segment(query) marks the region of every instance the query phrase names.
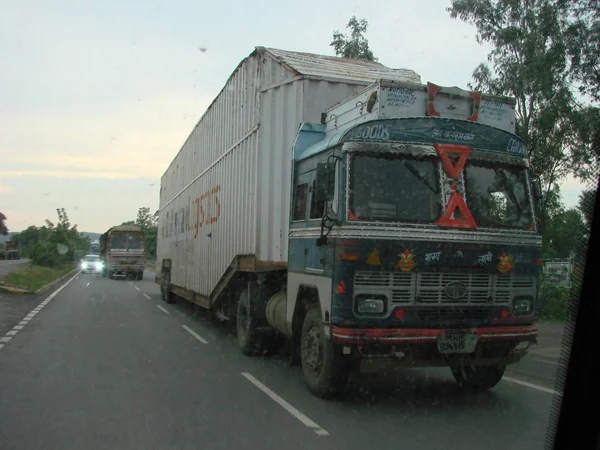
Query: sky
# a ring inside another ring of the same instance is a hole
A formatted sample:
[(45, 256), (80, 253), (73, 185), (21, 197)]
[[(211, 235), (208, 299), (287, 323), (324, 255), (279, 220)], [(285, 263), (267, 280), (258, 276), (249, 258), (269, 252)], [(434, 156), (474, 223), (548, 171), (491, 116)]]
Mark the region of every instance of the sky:
[[(307, 0), (293, 7), (281, 1), (139, 1), (127, 0), (98, 2), (30, 0), (14, 2), (0, 1), (4, 6), (0, 21), (0, 211), (6, 214), (8, 230), (19, 231), (31, 225), (42, 225), (45, 219), (56, 220), (56, 209), (63, 206), (80, 231), (103, 232), (111, 226), (135, 218), (139, 207), (157, 209), (160, 178), (213, 98), (242, 59), (259, 46), (333, 55), (330, 45), (334, 29), (343, 29), (352, 15), (369, 20), (367, 39), (380, 62), (388, 67), (413, 69), (423, 79), (440, 85), (466, 87), (474, 68), (485, 59), (490, 48), (476, 43), (474, 27), (450, 18), (447, 12), (448, 0), (357, 1), (337, 0), (319, 1)], [(575, 206), (583, 185), (570, 177), (560, 185), (566, 207)]]

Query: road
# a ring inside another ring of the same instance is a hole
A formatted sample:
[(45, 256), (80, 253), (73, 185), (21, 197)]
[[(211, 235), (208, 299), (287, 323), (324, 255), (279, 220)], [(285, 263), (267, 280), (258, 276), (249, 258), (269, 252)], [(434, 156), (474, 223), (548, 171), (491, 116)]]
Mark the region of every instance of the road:
[(12, 260), (6, 260), (0, 259), (0, 280), (4, 278), (7, 274), (15, 270), (15, 269), (29, 261), (28, 259)]
[[(59, 292), (38, 300), (15, 324), (18, 328), (0, 332), (0, 447), (0, 449), (252, 449), (261, 450), (338, 449), (362, 450), (375, 446), (379, 449), (542, 449), (552, 402), (556, 361), (548, 348), (540, 349), (507, 373), (507, 378), (491, 391), (478, 395), (465, 395), (458, 390), (447, 369), (407, 370), (400, 374), (362, 375), (361, 386), (342, 400), (324, 401), (311, 396), (302, 384), (300, 368), (289, 366), (284, 358), (252, 358), (240, 355), (232, 328), (215, 322), (186, 304), (169, 305), (161, 301), (158, 286), (153, 282), (154, 274), (147, 271), (143, 281), (108, 280), (97, 276), (79, 274)], [(552, 345), (553, 331), (549, 329), (547, 342)], [(15, 299), (0, 298), (0, 305)]]

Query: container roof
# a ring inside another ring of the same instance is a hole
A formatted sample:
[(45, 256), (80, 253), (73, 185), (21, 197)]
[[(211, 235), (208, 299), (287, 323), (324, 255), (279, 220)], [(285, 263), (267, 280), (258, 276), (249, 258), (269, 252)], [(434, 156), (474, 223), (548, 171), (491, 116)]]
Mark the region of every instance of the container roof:
[(364, 84), (369, 84), (381, 79), (404, 82), (421, 83), (421, 77), (415, 72), (408, 69), (391, 69), (377, 62), (357, 59), (351, 59), (300, 52), (294, 52), (271, 48), (264, 48), (258, 47), (257, 50), (261, 49), (272, 55), (277, 61), (289, 67), (300, 75), (318, 78), (338, 79), (342, 81), (353, 82)]

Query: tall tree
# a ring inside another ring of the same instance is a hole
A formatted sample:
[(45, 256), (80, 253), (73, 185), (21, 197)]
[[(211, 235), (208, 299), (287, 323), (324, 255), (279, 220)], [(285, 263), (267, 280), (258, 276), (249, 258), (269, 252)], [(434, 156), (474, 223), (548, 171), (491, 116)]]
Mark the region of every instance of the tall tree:
[(7, 235), (8, 233), (8, 229), (5, 223), (5, 222), (7, 218), (4, 214), (0, 212), (0, 235)]
[(565, 41), (571, 65), (570, 79), (579, 85), (580, 93), (588, 95), (600, 103), (600, 45), (600, 0), (558, 0), (555, 5), (560, 9), (565, 31)]
[(590, 179), (598, 162), (592, 150), (592, 140), (599, 115), (597, 108), (580, 105), (574, 94), (574, 88), (569, 81), (572, 69), (566, 38), (568, 22), (564, 13), (557, 6), (558, 0), (453, 0), (449, 10), (451, 16), (476, 26), (478, 43), (491, 43), (492, 49), (488, 56), (488, 63), (482, 63), (474, 70), (472, 88), (486, 91), (499, 95), (508, 95), (516, 98), (517, 134), (524, 139), (531, 156), (532, 171), (542, 180), (546, 194), (557, 188), (557, 183), (571, 172), (584, 181)]
[(368, 24), (367, 19), (358, 19), (353, 15), (346, 26), (350, 31), (350, 35), (343, 34), (340, 30), (333, 31), (333, 40), (330, 45), (333, 47), (336, 55), (344, 58), (363, 59), (373, 61), (378, 61), (370, 48), (366, 35)]
[(151, 214), (149, 207), (141, 207), (138, 211), (136, 220), (135, 224), (145, 229), (151, 228), (156, 226), (156, 214)]

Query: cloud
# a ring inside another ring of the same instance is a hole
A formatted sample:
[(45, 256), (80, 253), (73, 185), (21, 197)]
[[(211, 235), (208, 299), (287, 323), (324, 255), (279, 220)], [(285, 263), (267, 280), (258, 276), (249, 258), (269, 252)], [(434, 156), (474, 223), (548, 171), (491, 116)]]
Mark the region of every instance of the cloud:
[(0, 184), (0, 194), (12, 193), (12, 189), (10, 186), (2, 184)]

